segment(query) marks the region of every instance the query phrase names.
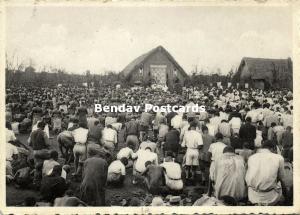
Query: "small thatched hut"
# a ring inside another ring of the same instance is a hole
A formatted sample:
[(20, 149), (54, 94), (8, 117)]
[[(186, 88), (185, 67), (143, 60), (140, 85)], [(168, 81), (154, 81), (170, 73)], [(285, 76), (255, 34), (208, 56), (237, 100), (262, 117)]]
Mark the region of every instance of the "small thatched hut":
[(245, 83), (248, 83), (250, 87), (262, 89), (267, 89), (272, 88), (270, 89), (283, 88), (288, 88), (293, 89), (293, 75), (292, 62), (290, 58), (286, 59), (274, 59), (254, 58), (244, 57), (241, 62), (236, 73), (234, 74), (233, 79), (233, 83), (240, 83), (240, 86), (244, 86)]

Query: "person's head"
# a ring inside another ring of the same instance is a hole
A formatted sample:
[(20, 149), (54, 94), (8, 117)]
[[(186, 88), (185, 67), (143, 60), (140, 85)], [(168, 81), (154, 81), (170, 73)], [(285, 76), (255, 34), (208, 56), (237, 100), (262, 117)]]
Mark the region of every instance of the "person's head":
[(247, 117), (246, 120), (247, 123), (251, 123), (252, 120), (251, 117)]
[(58, 161), (58, 152), (54, 150), (53, 149), (50, 153), (50, 158), (56, 161), (57, 159)]
[(191, 130), (195, 130), (198, 124), (196, 124), (198, 123), (194, 121), (190, 123), (190, 125), (189, 129)]
[(266, 140), (262, 142), (262, 148), (266, 149), (273, 150), (276, 146), (274, 142), (270, 140)]
[(45, 123), (43, 121), (39, 121), (41, 122), (38, 122), (37, 127), (42, 130), (44, 130), (45, 126)]
[(231, 147), (231, 146), (227, 146), (223, 149), (223, 153), (234, 153), (234, 148)]
[(146, 146), (145, 151), (149, 151), (152, 152), (151, 147), (147, 147)]
[(94, 123), (95, 127), (96, 126), (101, 122), (98, 120), (96, 120)]
[(292, 129), (291, 126), (287, 126), (286, 129), (286, 131), (291, 132)]
[(132, 149), (133, 151), (135, 147), (135, 145), (134, 141), (133, 141), (129, 139), (126, 141), (126, 143), (128, 148)]
[(146, 169), (149, 165), (152, 165), (152, 162), (150, 161), (146, 161), (145, 165)]
[(121, 158), (120, 160), (124, 165), (125, 167), (128, 163), (128, 159), (125, 157)]
[(243, 144), (243, 148), (246, 149), (250, 149), (250, 143), (247, 141), (246, 140)]
[(202, 129), (203, 134), (207, 134), (208, 132), (208, 127), (204, 125), (203, 124)]
[(166, 152), (165, 161), (169, 162), (167, 161), (173, 161), (174, 156), (172, 152), (170, 151), (168, 151)]
[(62, 166), (61, 165), (58, 165), (54, 166), (52, 171), (51, 176), (60, 176), (62, 172)]
[(275, 127), (276, 125), (275, 121), (274, 123), (273, 121), (271, 124), (271, 127)]
[(219, 133), (216, 133), (215, 137), (217, 141), (219, 141), (223, 140), (223, 136), (222, 133), (218, 132)]

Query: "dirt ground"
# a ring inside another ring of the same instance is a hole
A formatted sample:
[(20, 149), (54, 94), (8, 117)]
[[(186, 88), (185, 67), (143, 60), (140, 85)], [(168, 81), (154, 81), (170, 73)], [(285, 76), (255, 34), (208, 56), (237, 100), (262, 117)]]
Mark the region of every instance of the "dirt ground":
[[(132, 197), (136, 197), (143, 201), (147, 194), (147, 192), (143, 185), (132, 185), (132, 168), (128, 168), (126, 176), (124, 186), (120, 188), (107, 187), (106, 192), (107, 205), (121, 205), (122, 199), (126, 199), (128, 203)], [(26, 197), (30, 197), (34, 196), (37, 200), (40, 196), (38, 191), (19, 189), (15, 188), (13, 184), (9, 184), (6, 189), (6, 200), (7, 206), (14, 206), (18, 205), (22, 203)], [(58, 145), (56, 140), (56, 136), (52, 136), (50, 140), (51, 147), (59, 152)], [(16, 136), (22, 143), (27, 144), (27, 139), (30, 134), (21, 134)], [(72, 183), (70, 188), (76, 192), (76, 190), (79, 186), (79, 183), (73, 182)], [(59, 162), (63, 162), (63, 160), (59, 160)], [(123, 148), (123, 145), (118, 146)]]
[[(140, 201), (141, 205), (149, 205), (153, 197), (147, 190), (143, 184), (132, 185), (132, 180), (133, 178), (132, 173), (132, 168), (128, 168), (126, 171), (126, 176), (123, 187), (117, 188), (108, 186), (106, 189), (106, 206), (122, 206), (125, 200), (127, 206), (133, 197), (138, 198)], [(31, 190), (17, 189), (13, 184), (9, 184), (6, 188), (6, 202), (7, 206), (16, 206), (22, 204), (22, 203), (26, 197), (35, 197), (37, 200), (41, 197), (38, 191)], [(183, 198), (191, 194), (194, 196), (199, 198), (204, 191), (205, 190), (198, 187), (189, 186), (184, 189)], [(59, 153), (58, 144), (56, 139), (56, 135), (49, 135), (51, 136), (50, 140), (51, 148), (57, 150)], [(16, 136), (22, 143), (27, 144), (27, 140), (30, 134), (20, 134)], [(70, 189), (74, 190), (75, 194), (77, 193), (80, 183), (72, 181)], [(123, 144), (119, 144), (118, 147), (119, 149), (125, 146)], [(63, 164), (64, 160), (59, 158), (59, 162)]]

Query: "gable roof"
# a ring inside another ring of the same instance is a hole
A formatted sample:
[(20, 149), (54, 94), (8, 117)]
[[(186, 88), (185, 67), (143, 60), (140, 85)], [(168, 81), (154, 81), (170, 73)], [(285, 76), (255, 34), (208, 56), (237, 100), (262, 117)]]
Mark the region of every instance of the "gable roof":
[[(266, 79), (273, 78), (273, 71), (275, 70), (279, 73), (279, 77), (283, 76), (283, 75), (288, 73), (292, 73), (291, 69), (291, 65), (288, 65), (291, 63), (290, 59), (276, 59), (256, 58), (244, 57), (241, 62), (238, 69), (237, 73), (234, 75), (240, 76), (240, 78), (248, 78), (248, 77), (252, 79)], [(247, 65), (247, 71), (243, 73), (247, 73), (246, 74), (242, 74), (242, 68)]]
[(151, 56), (159, 51), (160, 51), (165, 54), (168, 59), (177, 67), (179, 71), (184, 77), (188, 77), (188, 76), (184, 70), (164, 47), (160, 46), (157, 47), (144, 54), (140, 56), (135, 59), (124, 68), (121, 72), (125, 77), (129, 76), (131, 73), (132, 72), (142, 64)]

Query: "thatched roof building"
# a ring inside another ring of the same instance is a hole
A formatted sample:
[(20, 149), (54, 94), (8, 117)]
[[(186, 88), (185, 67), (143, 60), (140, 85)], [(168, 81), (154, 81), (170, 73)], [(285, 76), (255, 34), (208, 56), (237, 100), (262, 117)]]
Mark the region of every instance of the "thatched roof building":
[(179, 83), (183, 85), (184, 81), (188, 76), (183, 69), (165, 48), (161, 46), (159, 46), (140, 56), (135, 59), (122, 70), (121, 74), (124, 75), (127, 81), (132, 84), (137, 83), (141, 83), (144, 85), (149, 85), (153, 84), (166, 85), (171, 88), (175, 86), (174, 85)]
[(272, 59), (258, 58), (254, 58), (244, 57), (241, 62), (236, 73), (234, 74), (233, 78), (233, 82), (242, 84), (249, 83), (250, 87), (263, 89), (274, 88), (288, 88), (292, 89), (293, 79), (293, 75), (292, 62), (290, 58), (286, 59)]

